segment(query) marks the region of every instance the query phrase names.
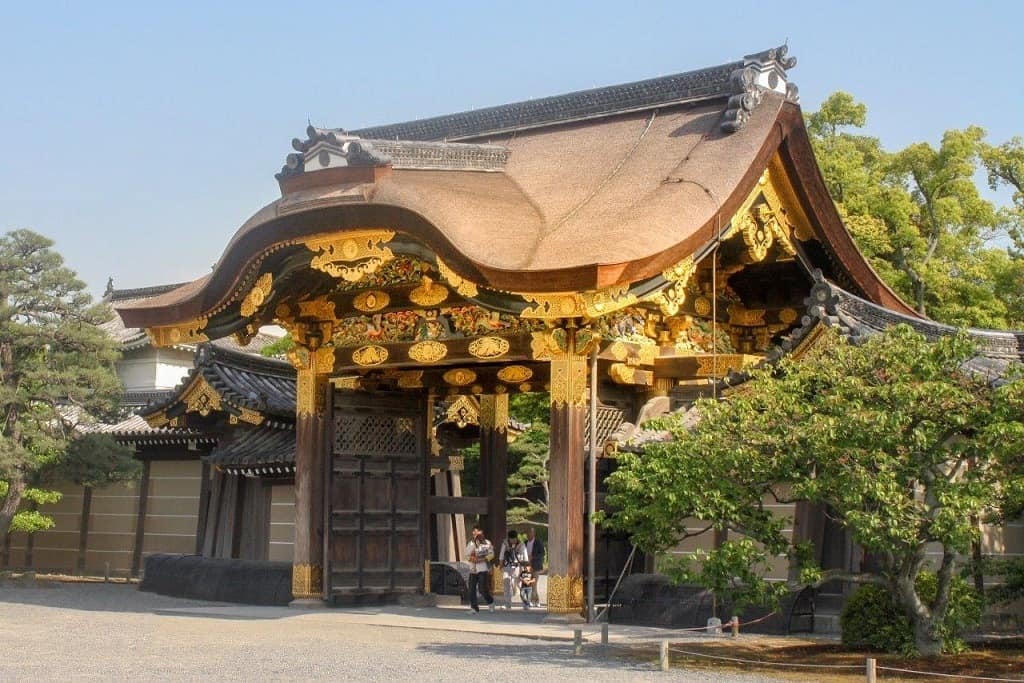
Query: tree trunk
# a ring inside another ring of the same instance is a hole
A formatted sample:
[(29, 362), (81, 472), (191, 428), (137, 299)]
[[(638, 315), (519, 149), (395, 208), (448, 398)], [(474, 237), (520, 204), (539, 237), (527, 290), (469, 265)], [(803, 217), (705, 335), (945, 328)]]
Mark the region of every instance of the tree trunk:
[(0, 557), (9, 558), (9, 551), (10, 537), (9, 528), (12, 520), (20, 505), (27, 484), (20, 472), (15, 469), (8, 481), (9, 487), (7, 495), (0, 504), (0, 547)]
[(935, 627), (935, 618), (914, 618), (913, 623), (915, 646), (920, 656), (929, 658), (941, 656), (944, 644)]

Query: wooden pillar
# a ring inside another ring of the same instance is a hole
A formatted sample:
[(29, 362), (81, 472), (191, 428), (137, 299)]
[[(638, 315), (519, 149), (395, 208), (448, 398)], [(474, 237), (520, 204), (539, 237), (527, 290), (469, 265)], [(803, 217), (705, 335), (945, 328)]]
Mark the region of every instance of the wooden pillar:
[(195, 550), (196, 555), (203, 554), (207, 529), (209, 515), (211, 492), (211, 484), (210, 479), (211, 473), (209, 463), (203, 462), (201, 466), (201, 478), (198, 509), (197, 514), (197, 524)]
[(556, 330), (549, 349), (551, 366), (550, 396), (551, 402), (551, 431), (550, 435), (548, 540), (549, 570), (547, 594), (548, 620), (567, 621), (581, 621), (584, 604), (584, 492), (585, 436), (587, 393), (587, 356), (594, 339), (588, 330)]
[(79, 535), (79, 545), (76, 570), (79, 575), (84, 575), (86, 563), (86, 555), (88, 543), (89, 526), (91, 511), (92, 487), (86, 485), (83, 489), (83, 496)]
[(330, 391), (329, 375), (319, 371), (324, 367), (317, 358), (329, 355), (329, 366), (333, 364), (333, 348), (324, 348), (319, 350), (297, 355), (297, 396), (295, 472), (295, 515), (292, 584), (293, 604), (310, 605), (325, 599), (324, 580), (325, 472), (328, 448)]
[(148, 459), (143, 461), (142, 473), (138, 486), (138, 505), (135, 538), (132, 557), (131, 576), (137, 577), (142, 566), (142, 556), (145, 539), (145, 523), (147, 515), (149, 488), (151, 472), (151, 463)]
[(482, 521), (485, 533), (497, 549), (505, 538), (506, 530), (507, 483), (508, 471), (507, 427), (508, 423), (508, 395), (503, 393), (499, 394), (481, 396), (479, 420), (480, 432), (481, 484), (482, 494), (488, 498), (487, 513)]

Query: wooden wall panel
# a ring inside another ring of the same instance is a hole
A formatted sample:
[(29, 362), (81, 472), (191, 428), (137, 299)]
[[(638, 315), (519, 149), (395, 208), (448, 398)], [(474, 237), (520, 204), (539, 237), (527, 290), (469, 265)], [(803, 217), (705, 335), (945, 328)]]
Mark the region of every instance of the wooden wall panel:
[(274, 485), (271, 489), (270, 533), (269, 552), (269, 560), (274, 561), (292, 561), (293, 557), (294, 535), (294, 487), (292, 483)]

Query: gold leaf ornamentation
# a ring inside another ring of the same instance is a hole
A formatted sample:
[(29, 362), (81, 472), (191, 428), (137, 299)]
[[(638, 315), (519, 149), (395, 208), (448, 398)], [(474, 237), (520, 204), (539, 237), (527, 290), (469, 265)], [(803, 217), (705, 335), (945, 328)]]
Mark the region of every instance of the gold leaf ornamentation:
[(797, 311), (791, 308), (780, 309), (778, 313), (779, 321), (787, 325), (791, 324), (796, 321), (798, 315)]
[(387, 348), (377, 345), (365, 345), (352, 352), (352, 361), (357, 364), (363, 366), (374, 366), (384, 363), (388, 358), (389, 354)]
[(421, 371), (404, 371), (399, 373), (397, 384), (399, 388), (410, 389), (423, 387), (422, 379), (424, 373)]
[(471, 370), (463, 368), (456, 368), (448, 371), (442, 375), (442, 379), (449, 385), (459, 387), (469, 385), (476, 381), (477, 377), (476, 373)]
[(182, 398), (186, 406), (186, 412), (193, 412), (207, 417), (212, 411), (222, 411), (222, 400), (220, 394), (201, 376), (185, 393)]
[(712, 311), (712, 302), (707, 297), (701, 296), (694, 299), (694, 310), (697, 315), (705, 317), (710, 315)]
[(408, 349), (408, 355), (410, 359), (422, 363), (434, 363), (443, 359), (447, 356), (448, 350), (445, 344), (437, 341), (429, 340), (416, 343)]
[(593, 319), (637, 303), (637, 297), (628, 291), (628, 285), (623, 284), (599, 290), (583, 292), (525, 293), (518, 294), (526, 300), (537, 305), (525, 308), (520, 314), (521, 318), (531, 318), (547, 320), (554, 320), (564, 318), (584, 318)]
[(530, 393), (533, 389), (532, 384), (527, 382), (521, 383), (518, 388), (520, 392), (525, 393)]
[(560, 614), (577, 614), (582, 611), (584, 603), (584, 588), (582, 576), (564, 575), (557, 575), (553, 574), (548, 577), (547, 590), (547, 607), (549, 613)]
[(208, 340), (208, 336), (203, 332), (208, 322), (208, 318), (198, 318), (191, 321), (175, 325), (154, 327), (145, 329), (147, 333), (153, 341), (154, 346), (159, 347), (173, 346), (179, 344), (189, 344)]
[(470, 343), (468, 349), (469, 353), (473, 356), (480, 359), (490, 359), (497, 358), (506, 354), (509, 350), (510, 346), (508, 340), (500, 337), (492, 336), (477, 339)]
[(728, 309), (729, 315), (729, 324), (739, 326), (761, 326), (765, 324), (765, 309), (748, 309), (739, 304), (731, 304)]
[(437, 268), (440, 276), (454, 288), (457, 293), (465, 297), (474, 297), (478, 296), (478, 288), (476, 284), (460, 276), (450, 269), (439, 257), (437, 260)]
[(409, 296), (409, 300), (413, 303), (425, 307), (434, 307), (446, 300), (449, 294), (448, 290), (445, 286), (435, 283), (431, 278), (424, 276), (420, 286), (410, 291)]
[(335, 388), (343, 390), (356, 390), (361, 388), (361, 377), (356, 375), (357, 376), (346, 376), (334, 378), (331, 379), (331, 383)]
[(323, 571), (320, 565), (300, 563), (293, 565), (292, 576), (292, 595), (294, 599), (321, 599), (323, 595)]
[(615, 383), (629, 385), (635, 384), (635, 375), (636, 369), (623, 363), (614, 363), (609, 366), (608, 375)]
[(240, 307), (240, 312), (242, 316), (247, 317), (254, 315), (270, 296), (273, 282), (273, 274), (268, 272), (260, 276), (242, 301)]
[(465, 395), (460, 395), (451, 402), (446, 412), (446, 416), (445, 421), (454, 424), (461, 429), (469, 425), (479, 425), (479, 405), (476, 399)]
[(349, 282), (357, 282), (365, 276), (373, 273), (383, 264), (393, 259), (394, 255), (390, 248), (384, 246), (394, 238), (396, 232), (388, 230), (360, 230), (323, 237), (316, 237), (302, 242), (308, 250), (319, 253), (310, 261), (310, 267)]
[(479, 424), (482, 429), (490, 429), (500, 433), (506, 433), (509, 417), (508, 407), (509, 401), (507, 394), (482, 395), (480, 401)]
[(760, 217), (760, 213), (755, 208), (738, 217), (738, 227), (742, 235), (750, 256), (755, 262), (763, 261), (774, 241), (774, 235), (771, 230), (766, 228), (762, 221), (755, 218), (755, 214)]
[(387, 307), (390, 302), (390, 297), (387, 292), (379, 290), (370, 290), (359, 294), (353, 300), (353, 307), (357, 310), (364, 312), (374, 312), (379, 311)]
[(533, 372), (530, 368), (520, 365), (511, 365), (501, 368), (497, 373), (498, 379), (504, 382), (514, 384), (520, 383), (529, 379), (533, 376)]

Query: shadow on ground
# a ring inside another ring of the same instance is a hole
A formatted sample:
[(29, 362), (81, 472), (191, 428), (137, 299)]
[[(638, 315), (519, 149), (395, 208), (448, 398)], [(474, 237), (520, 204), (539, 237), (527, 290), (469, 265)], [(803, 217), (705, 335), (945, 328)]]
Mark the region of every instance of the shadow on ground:
[(420, 645), (417, 650), (455, 660), (478, 663), (482, 661), (488, 662), (489, 670), (500, 671), (502, 665), (513, 666), (527, 661), (561, 667), (571, 670), (600, 669), (606, 671), (610, 668), (638, 671), (649, 671), (655, 668), (653, 663), (646, 663), (629, 656), (617, 656), (612, 652), (603, 652), (598, 645), (585, 645), (584, 655), (575, 656), (572, 642), (544, 643), (534, 641), (520, 645), (476, 644), (448, 644), (440, 643)]

